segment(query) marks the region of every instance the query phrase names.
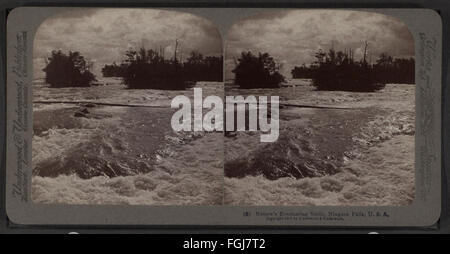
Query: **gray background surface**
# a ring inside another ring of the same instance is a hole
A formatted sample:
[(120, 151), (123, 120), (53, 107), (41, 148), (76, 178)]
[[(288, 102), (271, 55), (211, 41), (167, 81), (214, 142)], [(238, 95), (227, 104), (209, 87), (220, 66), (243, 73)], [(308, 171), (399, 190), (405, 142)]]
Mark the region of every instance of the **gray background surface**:
[[(352, 1), (339, 1), (341, 5), (336, 4), (337, 0), (332, 4), (328, 4), (324, 1), (294, 1), (282, 2), (278, 1), (277, 4), (268, 4), (269, 1), (257, 1), (243, 5), (243, 4), (225, 5), (222, 0), (218, 6), (249, 7), (300, 7), (304, 8), (319, 7), (325, 8), (338, 7), (354, 8), (359, 7), (408, 7), (433, 8), (439, 10), (443, 20), (444, 38), (444, 42), (447, 42), (448, 27), (450, 11), (450, 6), (448, 2), (444, 1), (429, 1), (425, 3), (421, 3), (418, 1), (393, 1), (388, 5), (376, 5), (376, 1), (364, 1), (365, 4), (349, 4)], [(175, 230), (178, 232), (243, 232), (302, 232), (312, 230), (299, 227), (291, 227), (287, 228), (277, 227), (251, 227), (227, 228), (215, 226), (197, 227), (192, 226), (188, 227), (170, 227), (175, 229), (170, 229), (167, 227), (159, 227), (159, 229), (145, 229), (140, 226), (139, 232), (171, 232)], [(448, 216), (449, 212), (448, 201), (448, 190), (447, 185), (448, 175), (446, 169), (442, 173), (442, 178), (443, 182), (442, 187), (442, 209), (441, 220), (436, 230), (431, 232), (449, 231), (448, 226)], [(33, 229), (21, 227), (11, 227), (7, 222), (4, 207), (5, 201), (4, 197), (5, 191), (2, 187), (0, 201), (1, 205), (0, 222), (0, 226), (1, 230), (7, 230), (10, 232), (23, 232), (23, 230), (44, 230), (48, 232), (67, 232), (67, 229), (59, 229), (44, 227)], [(1, 36), (2, 56), (0, 63), (2, 78), (1, 83), (0, 104), (3, 114), (5, 111), (5, 43), (5, 37)], [(0, 31), (4, 36), (5, 32), (5, 25), (6, 13), (5, 8), (10, 8), (18, 6), (22, 6), (27, 2), (32, 3), (29, 1), (3, 1), (0, 5), (1, 9), (0, 16), (2, 24)], [(448, 43), (443, 43), (443, 85), (447, 80), (448, 58)], [(0, 176), (2, 186), (4, 186), (5, 172), (5, 145), (2, 143), (1, 164), (2, 168)], [(447, 148), (449, 144), (446, 134), (448, 119), (443, 119), (444, 127), (442, 131), (444, 140), (443, 147)], [(150, 6), (143, 4), (143, 1), (134, 1), (139, 4), (124, 3), (119, 6)], [(0, 118), (2, 137), (5, 135), (5, 117)], [(183, 1), (167, 1), (167, 7), (171, 7), (176, 5), (176, 3), (183, 3)], [(448, 103), (443, 99), (443, 115), (448, 116), (446, 104)], [(96, 230), (102, 230), (97, 227), (97, 229), (81, 227), (80, 232)], [(444, 98), (448, 96), (448, 91), (445, 85), (443, 87), (443, 94)], [(361, 232), (373, 231), (375, 229), (351, 229)], [(54, 6), (64, 1), (47, 1)], [(447, 152), (447, 157), (443, 157), (443, 166), (450, 158)], [(184, 0), (185, 4), (181, 4), (182, 7), (193, 7)], [(339, 232), (343, 229), (328, 229), (332, 232)], [(116, 229), (124, 232), (130, 229)], [(44, 5), (45, 1), (40, 1), (40, 5)], [(196, 1), (189, 1), (190, 4)], [(27, 4), (35, 6), (37, 4)], [(98, 4), (103, 1), (97, 1)], [(93, 6), (92, 3), (87, 6)], [(66, 1), (65, 4), (59, 5), (67, 5)], [(377, 231), (384, 231), (377, 229)]]

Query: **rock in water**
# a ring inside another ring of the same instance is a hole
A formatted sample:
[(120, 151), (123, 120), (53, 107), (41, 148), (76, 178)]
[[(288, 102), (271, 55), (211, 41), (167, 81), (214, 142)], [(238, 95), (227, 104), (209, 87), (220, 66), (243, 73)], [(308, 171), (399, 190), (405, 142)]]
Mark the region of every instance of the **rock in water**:
[(96, 105), (92, 103), (87, 103), (83, 104), (83, 107), (87, 108), (91, 108), (96, 107)]
[(87, 118), (88, 117), (87, 114), (89, 114), (89, 110), (88, 112), (87, 108), (82, 108), (84, 109), (79, 110), (74, 113), (74, 117), (83, 117)]
[(225, 177), (242, 178), (248, 175), (254, 176), (261, 175), (270, 180), (274, 180), (285, 177), (289, 177), (299, 179), (309, 177), (317, 177), (336, 174), (340, 171), (335, 164), (338, 161), (328, 160), (321, 160), (316, 157), (313, 149), (307, 140), (299, 141), (294, 141), (291, 137), (281, 136), (277, 142), (269, 144), (255, 151), (244, 157), (225, 162)]
[(74, 113), (74, 117), (88, 117), (86, 115), (82, 113), (77, 111), (77, 112)]

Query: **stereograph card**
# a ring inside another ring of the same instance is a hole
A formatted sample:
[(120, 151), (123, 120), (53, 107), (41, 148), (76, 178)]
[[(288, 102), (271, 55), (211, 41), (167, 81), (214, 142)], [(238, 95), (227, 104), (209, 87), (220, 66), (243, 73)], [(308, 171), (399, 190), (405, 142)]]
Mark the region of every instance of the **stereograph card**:
[(440, 17), (435, 11), (426, 9), (375, 9), (129, 8), (19, 7), (9, 13), (7, 25), (7, 116), (6, 205), (8, 218), (14, 223), (24, 225), (124, 225), (321, 226), (431, 226), (439, 219), (441, 192), (441, 82), (442, 26)]

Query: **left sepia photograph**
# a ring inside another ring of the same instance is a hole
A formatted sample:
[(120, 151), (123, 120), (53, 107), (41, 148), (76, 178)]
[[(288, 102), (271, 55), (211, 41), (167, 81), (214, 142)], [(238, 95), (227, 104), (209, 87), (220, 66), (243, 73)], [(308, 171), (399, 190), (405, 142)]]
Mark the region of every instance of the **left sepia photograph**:
[(34, 203), (89, 204), (181, 205), (215, 205), (223, 203), (223, 132), (175, 132), (171, 126), (171, 119), (176, 109), (171, 107), (171, 100), (178, 95), (194, 97), (193, 88), (202, 88), (203, 96), (223, 94), (223, 50), (220, 32), (209, 20), (187, 13), (152, 9), (139, 9), (81, 8), (51, 16), (42, 23), (36, 33), (33, 46), (33, 125), (32, 156), (33, 170), (31, 196)]

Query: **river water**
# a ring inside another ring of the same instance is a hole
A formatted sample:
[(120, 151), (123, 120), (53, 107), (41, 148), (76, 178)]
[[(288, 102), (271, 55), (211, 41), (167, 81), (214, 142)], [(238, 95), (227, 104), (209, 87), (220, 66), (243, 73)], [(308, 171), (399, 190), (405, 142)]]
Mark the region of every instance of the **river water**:
[[(225, 95), (280, 95), (280, 101), (291, 106), (282, 106), (280, 110), (280, 137), (275, 143), (260, 143), (258, 132), (239, 132), (224, 136), (222, 132), (174, 132), (169, 125), (174, 110), (170, 108), (171, 98), (181, 94), (193, 99), (193, 91), (127, 90), (118, 79), (104, 79), (99, 82), (105, 85), (86, 88), (70, 88), (52, 89), (41, 83), (35, 83), (33, 94), (34, 101), (83, 101), (79, 104), (59, 103), (45, 104), (35, 103), (33, 109), (33, 164), (32, 197), (35, 202), (50, 203), (91, 204), (201, 205), (241, 204), (260, 205), (406, 205), (411, 203), (414, 197), (414, 85), (388, 84), (384, 90), (373, 93), (360, 93), (315, 91), (309, 80), (290, 80), (287, 87), (276, 89), (260, 89), (242, 90), (228, 87)], [(199, 82), (197, 86), (203, 88), (203, 96), (213, 95), (224, 96), (224, 87), (221, 83)], [(98, 102), (154, 106), (150, 107), (135, 107), (92, 105), (86, 102)], [(306, 108), (291, 105), (338, 106), (338, 109)]]

